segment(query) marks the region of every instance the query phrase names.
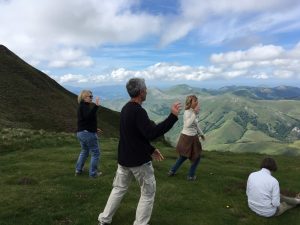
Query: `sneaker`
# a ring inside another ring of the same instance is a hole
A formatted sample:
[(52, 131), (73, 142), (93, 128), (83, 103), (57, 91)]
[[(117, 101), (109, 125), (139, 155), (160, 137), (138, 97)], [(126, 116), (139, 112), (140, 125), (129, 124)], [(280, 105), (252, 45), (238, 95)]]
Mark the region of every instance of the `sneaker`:
[(84, 171), (84, 166), (80, 172), (80, 170), (76, 170), (75, 172), (75, 176), (81, 176), (82, 175)]
[(188, 176), (187, 179), (189, 181), (195, 181), (196, 180), (196, 176)]
[(300, 204), (300, 193), (298, 193), (297, 195), (296, 193), (295, 199), (297, 202), (297, 204)]
[(82, 174), (82, 172), (76, 171), (75, 172), (75, 176), (81, 176)]
[(166, 174), (169, 176), (173, 176), (177, 173), (172, 172), (174, 171), (170, 171)]
[(92, 176), (89, 177), (93, 178), (96, 178), (101, 176), (102, 174), (102, 172), (97, 172), (96, 175)]
[(98, 225), (109, 225), (109, 223), (101, 222), (100, 221)]

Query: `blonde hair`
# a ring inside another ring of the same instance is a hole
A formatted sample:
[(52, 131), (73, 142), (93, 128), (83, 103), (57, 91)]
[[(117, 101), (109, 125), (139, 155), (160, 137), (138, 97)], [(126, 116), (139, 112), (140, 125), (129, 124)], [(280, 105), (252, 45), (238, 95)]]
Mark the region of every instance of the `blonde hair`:
[(187, 110), (191, 108), (191, 105), (193, 100), (196, 101), (199, 99), (194, 95), (190, 95), (186, 97), (185, 108), (185, 110)]
[(78, 96), (78, 103), (80, 103), (82, 101), (84, 101), (82, 100), (88, 96), (92, 95), (92, 92), (89, 90), (82, 90)]

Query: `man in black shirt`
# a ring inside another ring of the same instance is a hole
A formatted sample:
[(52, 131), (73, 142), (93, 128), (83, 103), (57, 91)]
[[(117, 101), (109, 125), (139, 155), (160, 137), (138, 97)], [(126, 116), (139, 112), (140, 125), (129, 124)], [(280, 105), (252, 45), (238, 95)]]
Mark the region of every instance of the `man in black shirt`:
[(126, 87), (131, 99), (121, 110), (120, 123), (120, 137), (118, 149), (118, 167), (114, 181), (112, 190), (104, 210), (98, 217), (99, 225), (110, 224), (113, 216), (126, 192), (133, 177), (137, 180), (141, 188), (141, 196), (137, 207), (134, 225), (147, 225), (151, 217), (156, 188), (156, 182), (154, 174), (154, 170), (152, 164), (152, 159), (159, 161), (164, 159), (160, 151), (150, 144), (151, 141), (169, 131), (178, 119), (178, 115), (180, 111), (180, 103), (174, 103), (171, 108), (171, 113), (165, 120), (157, 124), (150, 120), (146, 111), (141, 107), (142, 102), (146, 100), (147, 90), (144, 79), (138, 78), (133, 78), (128, 81)]

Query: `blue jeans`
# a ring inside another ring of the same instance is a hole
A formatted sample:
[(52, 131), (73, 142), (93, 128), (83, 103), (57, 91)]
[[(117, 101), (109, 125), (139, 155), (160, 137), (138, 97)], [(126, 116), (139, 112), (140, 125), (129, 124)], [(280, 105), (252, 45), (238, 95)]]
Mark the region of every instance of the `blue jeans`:
[(97, 133), (94, 133), (86, 131), (79, 131), (81, 132), (77, 132), (77, 137), (80, 142), (81, 147), (81, 151), (78, 158), (76, 165), (76, 173), (82, 173), (82, 170), (86, 160), (88, 158), (90, 151), (91, 153), (91, 159), (89, 173), (90, 176), (93, 177), (97, 175), (97, 169), (100, 156), (100, 151), (98, 143), (98, 138)]
[[(191, 177), (195, 176), (195, 172), (200, 162), (200, 157), (198, 157), (194, 162), (193, 161), (189, 170), (188, 176)], [(170, 171), (174, 173), (179, 169), (182, 164), (187, 158), (188, 157), (180, 156), (179, 157), (176, 162), (173, 166)]]

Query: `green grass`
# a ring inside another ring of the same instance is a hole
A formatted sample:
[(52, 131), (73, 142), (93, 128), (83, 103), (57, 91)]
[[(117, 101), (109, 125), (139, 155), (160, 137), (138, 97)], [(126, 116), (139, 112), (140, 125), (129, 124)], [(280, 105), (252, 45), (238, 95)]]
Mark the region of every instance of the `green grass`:
[[(14, 225), (18, 224), (27, 225), (96, 225), (98, 215), (104, 207), (110, 192), (113, 179), (117, 165), (116, 156), (118, 140), (113, 138), (100, 138), (101, 154), (100, 166), (103, 176), (98, 179), (89, 179), (87, 171), (80, 177), (74, 177), (74, 166), (80, 150), (79, 144), (72, 134), (68, 138), (64, 137), (68, 134), (40, 134), (36, 132), (33, 136), (40, 137), (40, 141), (35, 141), (34, 147), (24, 141), (24, 148), (19, 148), (21, 140), (14, 142), (14, 138), (10, 138), (10, 150), (5, 151), (1, 145), (0, 182), (0, 225)], [(152, 217), (150, 222), (154, 225), (218, 225), (222, 224), (239, 225), (260, 225), (293, 224), (300, 219), (299, 208), (291, 210), (279, 217), (266, 219), (255, 215), (247, 207), (245, 191), (246, 180), (250, 172), (257, 170), (260, 162), (265, 155), (255, 154), (237, 154), (226, 152), (205, 152), (197, 172), (198, 178), (195, 182), (186, 182), (186, 175), (189, 165), (188, 161), (184, 164), (175, 177), (167, 177), (166, 173), (176, 159), (176, 154), (174, 148), (165, 146), (161, 143), (155, 143), (167, 159), (162, 162), (154, 162), (157, 184), (157, 193)], [(279, 180), (283, 191), (294, 194), (300, 190), (299, 174), (300, 170), (299, 161), (300, 157), (274, 156), (280, 169), (275, 175)], [(133, 182), (113, 220), (112, 225), (129, 225), (133, 223), (136, 207), (139, 197), (139, 189), (135, 181)], [(56, 139), (61, 135), (67, 142), (61, 142), (57, 146)], [(42, 139), (48, 139), (47, 143)]]
[(46, 146), (49, 147), (56, 147), (73, 143), (76, 138), (75, 133), (52, 132), (48, 132), (44, 130), (34, 130), (18, 128), (2, 128), (0, 131), (0, 152), (7, 152), (21, 150), (26, 150), (34, 148), (38, 148)]

